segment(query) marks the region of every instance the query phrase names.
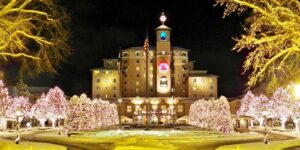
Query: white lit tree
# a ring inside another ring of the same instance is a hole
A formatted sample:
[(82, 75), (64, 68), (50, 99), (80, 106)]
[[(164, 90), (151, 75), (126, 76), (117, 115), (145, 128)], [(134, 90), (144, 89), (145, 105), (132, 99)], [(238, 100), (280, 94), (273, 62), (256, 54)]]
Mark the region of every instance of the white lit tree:
[(48, 93), (47, 92), (47, 97), (49, 101), (49, 106), (47, 110), (48, 110), (48, 118), (50, 119), (52, 123), (52, 127), (55, 127), (56, 120), (60, 118), (65, 118), (67, 114), (68, 104), (67, 100), (66, 99), (63, 91), (58, 87), (53, 87), (55, 88), (50, 89)]
[(41, 99), (40, 97), (32, 107), (31, 110), (32, 115), (39, 120), (40, 123), (42, 127), (45, 127), (45, 123), (47, 120), (48, 115), (49, 101), (48, 97), (44, 94), (42, 94)]

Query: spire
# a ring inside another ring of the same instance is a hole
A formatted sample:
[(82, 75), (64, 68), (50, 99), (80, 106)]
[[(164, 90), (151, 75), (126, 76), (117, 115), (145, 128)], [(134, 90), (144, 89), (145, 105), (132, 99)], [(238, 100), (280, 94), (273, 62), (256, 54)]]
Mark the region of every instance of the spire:
[(144, 50), (146, 54), (149, 50), (149, 46), (148, 33), (148, 26), (146, 29), (146, 35), (144, 43)]

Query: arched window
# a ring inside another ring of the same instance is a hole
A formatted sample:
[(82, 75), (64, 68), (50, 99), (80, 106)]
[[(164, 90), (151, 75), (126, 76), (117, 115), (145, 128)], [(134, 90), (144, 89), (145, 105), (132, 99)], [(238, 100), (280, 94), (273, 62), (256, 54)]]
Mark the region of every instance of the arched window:
[(160, 87), (167, 87), (168, 83), (167, 78), (166, 76), (162, 76), (160, 80)]
[(161, 40), (165, 41), (166, 40), (166, 36), (167, 36), (166, 32), (161, 32), (160, 34)]

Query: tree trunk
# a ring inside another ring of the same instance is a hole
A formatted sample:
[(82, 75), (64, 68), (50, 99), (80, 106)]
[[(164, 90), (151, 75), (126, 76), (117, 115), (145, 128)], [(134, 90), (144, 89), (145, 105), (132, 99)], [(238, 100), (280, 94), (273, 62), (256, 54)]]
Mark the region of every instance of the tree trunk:
[(262, 127), (263, 126), (264, 118), (260, 118), (258, 119), (259, 123), (259, 127)]
[(50, 119), (52, 123), (52, 128), (55, 128), (56, 118), (52, 118)]
[(254, 125), (254, 121), (253, 118), (250, 122), (251, 124), (251, 129)]
[(295, 125), (295, 132), (298, 133), (299, 133), (299, 119), (297, 119), (293, 118), (293, 121)]
[(47, 119), (45, 118), (42, 118), (38, 119), (43, 129), (45, 127), (45, 123)]
[(280, 120), (282, 129), (285, 130), (285, 124), (287, 120), (287, 118), (286, 117), (282, 117)]

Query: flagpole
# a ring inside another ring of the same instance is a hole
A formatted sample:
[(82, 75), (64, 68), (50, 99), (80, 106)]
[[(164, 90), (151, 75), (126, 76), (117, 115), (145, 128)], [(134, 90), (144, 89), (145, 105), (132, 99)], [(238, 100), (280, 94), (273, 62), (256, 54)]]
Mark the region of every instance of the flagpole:
[(144, 45), (145, 54), (146, 58), (146, 77), (145, 75), (146, 79), (146, 96), (145, 94), (146, 102), (146, 126), (145, 131), (148, 131), (149, 129), (149, 108), (148, 93), (148, 60), (149, 48), (148, 33), (148, 28), (146, 32), (146, 37)]

